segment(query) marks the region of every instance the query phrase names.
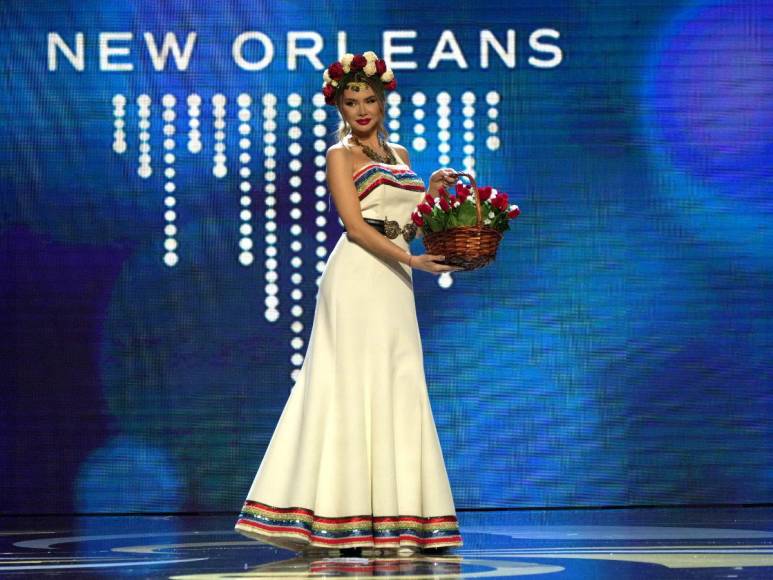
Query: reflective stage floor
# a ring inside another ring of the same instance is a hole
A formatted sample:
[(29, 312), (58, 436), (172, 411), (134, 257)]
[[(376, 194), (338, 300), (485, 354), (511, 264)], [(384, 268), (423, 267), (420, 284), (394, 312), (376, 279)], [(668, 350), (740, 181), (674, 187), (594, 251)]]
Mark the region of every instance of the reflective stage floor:
[(0, 578), (28, 577), (91, 578), (171, 578), (175, 579), (348, 577), (397, 576), (404, 578), (504, 578), (531, 576), (567, 579), (773, 579), (773, 508), (679, 508), (495, 511), (458, 513), (465, 545), (448, 555), (396, 557), (304, 557), (247, 539), (232, 531), (235, 515), (179, 516), (0, 517)]

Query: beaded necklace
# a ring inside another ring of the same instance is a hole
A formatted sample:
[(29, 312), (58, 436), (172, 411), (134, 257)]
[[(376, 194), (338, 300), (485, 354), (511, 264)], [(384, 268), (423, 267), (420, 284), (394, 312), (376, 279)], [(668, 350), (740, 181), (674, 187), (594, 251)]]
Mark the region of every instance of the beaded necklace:
[(362, 143), (353, 134), (351, 137), (351, 141), (362, 149), (366, 156), (374, 161), (387, 164), (396, 165), (397, 163), (397, 159), (391, 149), (381, 137), (379, 134), (378, 141), (381, 148), (386, 152), (385, 155), (381, 155), (367, 145)]

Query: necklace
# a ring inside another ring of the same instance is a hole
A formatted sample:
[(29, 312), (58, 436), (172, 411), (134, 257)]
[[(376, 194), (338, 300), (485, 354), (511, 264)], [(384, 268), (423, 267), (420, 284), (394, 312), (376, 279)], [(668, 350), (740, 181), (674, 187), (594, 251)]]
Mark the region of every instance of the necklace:
[(381, 148), (386, 152), (385, 155), (380, 155), (367, 145), (362, 143), (353, 134), (351, 137), (351, 141), (362, 149), (366, 156), (374, 161), (388, 164), (397, 165), (397, 160), (391, 149), (381, 137), (379, 134), (378, 141)]

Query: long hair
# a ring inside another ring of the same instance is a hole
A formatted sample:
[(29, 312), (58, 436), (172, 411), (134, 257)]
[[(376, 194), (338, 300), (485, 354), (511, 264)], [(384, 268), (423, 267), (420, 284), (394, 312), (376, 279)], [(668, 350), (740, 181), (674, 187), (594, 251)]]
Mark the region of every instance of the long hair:
[(341, 111), (344, 90), (348, 82), (364, 82), (368, 84), (373, 91), (378, 101), (381, 112), (381, 118), (376, 128), (377, 133), (384, 141), (388, 141), (389, 133), (384, 125), (385, 109), (385, 94), (382, 83), (378, 75), (368, 76), (362, 71), (355, 71), (357, 72), (347, 74), (341, 79), (340, 84), (335, 96), (335, 104), (339, 114), (340, 122), (339, 128), (337, 132), (337, 137), (339, 141), (343, 142), (346, 136), (352, 132), (351, 126), (345, 120)]

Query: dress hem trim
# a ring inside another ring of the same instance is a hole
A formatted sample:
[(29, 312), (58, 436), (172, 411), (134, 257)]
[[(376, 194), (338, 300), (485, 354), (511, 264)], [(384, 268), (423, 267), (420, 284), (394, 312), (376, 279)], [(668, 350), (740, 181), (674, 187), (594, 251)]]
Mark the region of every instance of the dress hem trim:
[(236, 531), (251, 538), (290, 549), (297, 549), (309, 546), (328, 547), (397, 547), (405, 545), (424, 547), (455, 547), (463, 544), (455, 515), (424, 517), (407, 515), (393, 516), (377, 516), (363, 515), (339, 517), (319, 517), (310, 509), (298, 507), (281, 508), (249, 500), (245, 503), (235, 526)]

